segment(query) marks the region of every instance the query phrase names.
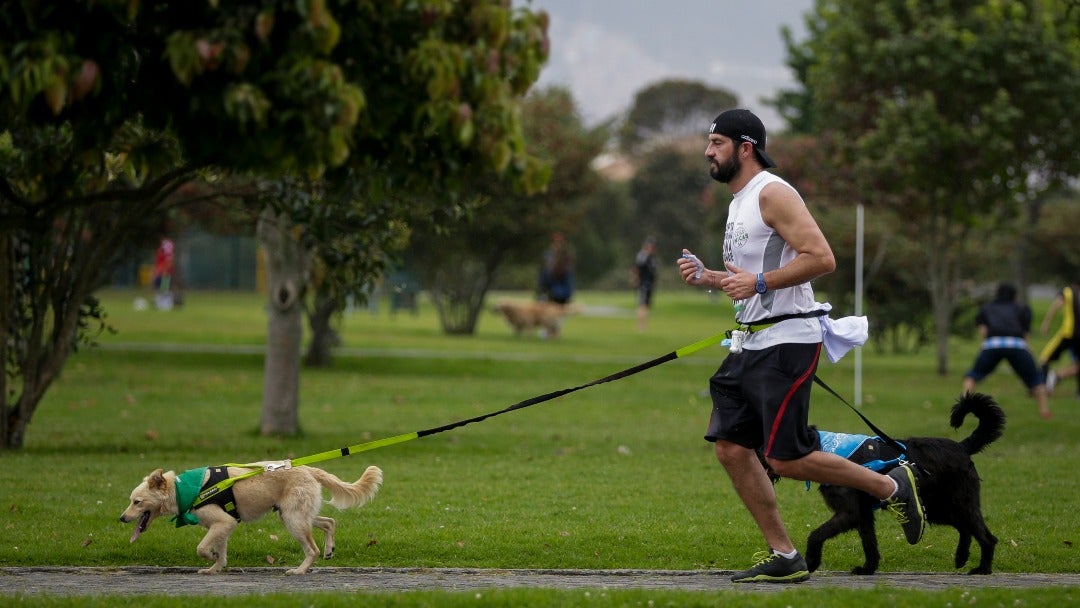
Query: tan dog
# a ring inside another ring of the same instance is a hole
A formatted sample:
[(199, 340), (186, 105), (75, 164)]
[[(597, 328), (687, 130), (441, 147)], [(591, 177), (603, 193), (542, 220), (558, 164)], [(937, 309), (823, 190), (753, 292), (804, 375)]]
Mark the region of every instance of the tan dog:
[[(214, 574), (226, 567), (228, 538), (241, 521), (246, 522), (260, 518), (272, 508), (278, 510), (282, 521), (288, 531), (302, 546), (306, 558), (298, 567), (288, 570), (286, 574), (305, 574), (320, 553), (312, 535), (313, 526), (325, 532), (324, 559), (332, 558), (334, 550), (335, 519), (319, 515), (323, 487), (333, 495), (330, 504), (340, 509), (363, 505), (374, 497), (382, 482), (382, 472), (377, 466), (369, 466), (359, 480), (349, 485), (331, 474), (316, 467), (299, 466), (268, 471), (235, 482), (230, 488), (234, 499), (228, 506), (235, 504), (235, 517), (218, 504), (204, 503), (185, 513), (179, 513), (177, 489), (177, 474), (156, 469), (131, 492), (131, 503), (119, 518), (124, 524), (138, 520), (130, 542), (134, 542), (156, 517), (170, 515), (188, 519), (178, 521), (177, 526), (195, 522), (190, 519), (193, 514), (208, 531), (196, 549), (199, 556), (214, 562), (209, 568), (200, 570), (201, 574)], [(228, 467), (229, 477), (237, 477), (253, 469)], [(210, 476), (210, 469), (205, 469), (201, 482), (195, 481), (200, 489)]]
[(509, 301), (505, 300), (499, 302), (495, 307), (495, 311), (501, 314), (518, 335), (530, 330), (539, 328), (545, 332), (545, 337), (552, 338), (559, 338), (563, 318), (577, 312), (577, 308), (573, 303), (565, 305), (547, 301)]

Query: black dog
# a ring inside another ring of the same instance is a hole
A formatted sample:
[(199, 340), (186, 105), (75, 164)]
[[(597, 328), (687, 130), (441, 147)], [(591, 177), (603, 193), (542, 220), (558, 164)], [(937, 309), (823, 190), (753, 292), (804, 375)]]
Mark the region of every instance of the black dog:
[[(979, 452), (1001, 436), (1005, 425), (1005, 413), (989, 395), (973, 393), (960, 396), (952, 409), (950, 423), (955, 430), (961, 426), (966, 415), (972, 413), (978, 420), (978, 425), (969, 437), (959, 442), (944, 438), (916, 437), (898, 440), (906, 447), (906, 458), (915, 464), (919, 474), (919, 490), (928, 523), (953, 526), (960, 534), (954, 562), (957, 570), (967, 563), (973, 538), (980, 544), (981, 558), (978, 565), (967, 574), (991, 574), (995, 545), (998, 539), (989, 531), (982, 516), (980, 500), (980, 479), (970, 456)], [(827, 540), (852, 529), (858, 530), (866, 560), (864, 564), (851, 570), (855, 575), (872, 575), (879, 567), (880, 557), (875, 531), (874, 514), (881, 501), (861, 491), (838, 486), (821, 485), (820, 492), (835, 515), (810, 534), (805, 558), (811, 573), (820, 567), (823, 544)]]

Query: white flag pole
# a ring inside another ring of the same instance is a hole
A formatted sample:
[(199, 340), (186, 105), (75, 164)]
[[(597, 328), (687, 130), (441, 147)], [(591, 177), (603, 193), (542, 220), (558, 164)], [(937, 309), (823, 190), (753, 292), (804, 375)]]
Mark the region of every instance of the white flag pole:
[[(857, 206), (856, 229), (856, 259), (855, 268), (856, 272), (855, 281), (855, 316), (862, 316), (863, 285), (864, 217), (864, 208), (861, 203)], [(862, 403), (862, 347), (855, 347), (855, 367), (854, 404), (861, 407)]]

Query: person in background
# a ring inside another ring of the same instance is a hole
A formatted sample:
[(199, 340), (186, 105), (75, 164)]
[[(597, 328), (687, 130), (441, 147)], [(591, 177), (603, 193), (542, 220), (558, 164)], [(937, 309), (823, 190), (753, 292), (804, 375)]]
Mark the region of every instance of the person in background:
[[(1061, 324), (1040, 353), (1039, 362), (1046, 384), (1047, 393), (1052, 393), (1057, 382), (1064, 378), (1077, 375), (1077, 367), (1076, 359), (1078, 346), (1075, 332), (1077, 323), (1080, 318), (1080, 284), (1074, 282), (1064, 287), (1056, 296), (1048, 308), (1041, 325), (1042, 335), (1047, 335), (1052, 321), (1059, 311), (1063, 312)], [(1060, 372), (1053, 371), (1050, 366), (1066, 351), (1072, 352), (1074, 362)], [(1077, 396), (1080, 397), (1080, 376), (1078, 376), (1078, 387)]]
[(571, 301), (574, 290), (574, 259), (564, 236), (561, 232), (557, 232), (552, 235), (550, 247), (545, 251), (541, 265), (538, 286), (538, 295), (540, 299), (560, 304), (567, 304)]
[(174, 270), (174, 242), (167, 238), (162, 238), (155, 255), (153, 279), (153, 285), (155, 292), (155, 306), (160, 310), (169, 310), (173, 308), (173, 301), (172, 282)]
[(964, 393), (972, 393), (976, 384), (993, 372), (1002, 359), (1007, 360), (1017, 375), (1025, 384), (1036, 401), (1040, 415), (1045, 419), (1052, 417), (1047, 402), (1047, 393), (1043, 377), (1027, 344), (1032, 318), (1031, 308), (1017, 301), (1017, 290), (1012, 284), (1003, 283), (998, 285), (994, 299), (980, 308), (976, 318), (977, 329), (983, 340), (982, 347), (971, 368), (965, 373), (962, 388)]
[(806, 561), (796, 549), (781, 517), (773, 484), (759, 459), (759, 453), (777, 475), (793, 479), (856, 488), (876, 497), (897, 516), (909, 544), (918, 544), (926, 525), (914, 471), (907, 464), (882, 475), (833, 453), (821, 451), (818, 435), (808, 425), (811, 390), (820, 353), (825, 350), (833, 362), (867, 337), (864, 317), (840, 319), (835, 323), (826, 316), (832, 306), (816, 302), (810, 281), (835, 270), (836, 261), (829, 244), (799, 193), (790, 184), (765, 169), (777, 166), (766, 153), (766, 131), (760, 119), (748, 110), (734, 109), (719, 114), (709, 129), (706, 153), (712, 178), (729, 186), (733, 196), (726, 219), (723, 246), (724, 269), (712, 271), (686, 249), (677, 263), (682, 279), (688, 285), (721, 290), (732, 299), (736, 327), (731, 332), (731, 351), (710, 380), (712, 411), (704, 439), (714, 444), (715, 455), (769, 546), (756, 555), (753, 567), (733, 574), (732, 582), (800, 582), (810, 578)]
[(633, 280), (637, 290), (637, 329), (645, 332), (651, 306), (657, 273), (656, 242), (654, 237), (648, 236), (643, 242), (636, 255), (633, 270)]
[(1076, 399), (1080, 400), (1080, 368), (1080, 356), (1075, 347), (1071, 351), (1072, 361), (1064, 367), (1057, 370), (1051, 369), (1047, 369), (1044, 373), (1046, 388), (1048, 397), (1052, 396), (1057, 385), (1059, 385), (1062, 381), (1072, 377), (1078, 377), (1078, 387), (1076, 395)]

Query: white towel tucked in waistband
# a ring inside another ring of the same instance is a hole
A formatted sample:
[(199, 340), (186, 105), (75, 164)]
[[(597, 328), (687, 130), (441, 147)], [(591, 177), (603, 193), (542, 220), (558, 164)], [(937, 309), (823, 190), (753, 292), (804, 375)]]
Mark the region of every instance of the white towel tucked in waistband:
[(866, 316), (850, 316), (834, 320), (826, 316), (819, 317), (822, 329), (822, 339), (827, 355), (831, 362), (835, 363), (854, 347), (863, 345), (868, 340), (868, 321)]

